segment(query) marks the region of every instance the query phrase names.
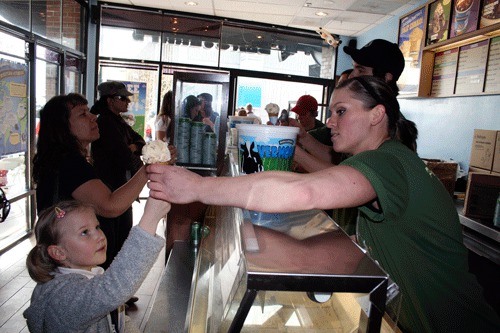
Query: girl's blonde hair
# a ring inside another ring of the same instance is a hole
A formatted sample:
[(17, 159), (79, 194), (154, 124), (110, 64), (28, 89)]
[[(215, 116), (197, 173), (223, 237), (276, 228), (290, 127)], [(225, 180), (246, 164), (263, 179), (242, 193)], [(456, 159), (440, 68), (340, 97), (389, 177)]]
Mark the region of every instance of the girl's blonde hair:
[(44, 283), (53, 279), (53, 273), (61, 264), (48, 255), (48, 246), (59, 244), (61, 237), (59, 225), (66, 222), (68, 215), (73, 212), (88, 209), (94, 210), (92, 206), (75, 200), (69, 200), (60, 202), (42, 211), (36, 223), (35, 230), (36, 245), (29, 253), (26, 260), (27, 269), (31, 278), (37, 282)]

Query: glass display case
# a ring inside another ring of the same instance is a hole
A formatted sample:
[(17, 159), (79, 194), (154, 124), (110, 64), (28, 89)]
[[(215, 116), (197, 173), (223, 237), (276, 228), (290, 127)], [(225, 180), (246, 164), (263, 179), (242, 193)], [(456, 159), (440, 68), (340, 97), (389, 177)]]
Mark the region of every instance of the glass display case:
[[(374, 262), (322, 211), (314, 210), (283, 214), (269, 214), (264, 218), (260, 213), (229, 207), (211, 207), (205, 218), (205, 224), (212, 232), (202, 240), (195, 265), (186, 325), (186, 332), (306, 332), (351, 332), (355, 330), (362, 332), (380, 332), (387, 294), (388, 278), (385, 272)], [(237, 166), (231, 162), (233, 174), (237, 174)]]
[(184, 166), (196, 172), (209, 174), (220, 173), (224, 157), (227, 126), (226, 122), (228, 106), (229, 80), (229, 73), (189, 72), (175, 71), (174, 76), (174, 105), (175, 121), (174, 144), (177, 149), (177, 165)]

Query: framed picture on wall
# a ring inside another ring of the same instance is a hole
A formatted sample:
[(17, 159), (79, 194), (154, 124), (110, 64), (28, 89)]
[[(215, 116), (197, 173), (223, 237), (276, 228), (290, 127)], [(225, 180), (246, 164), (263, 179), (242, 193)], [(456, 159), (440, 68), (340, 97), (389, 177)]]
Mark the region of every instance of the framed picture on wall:
[(492, 25), (500, 22), (500, 0), (483, 0), (483, 5), (481, 11), (480, 24), (480, 28)]
[(469, 32), (476, 30), (478, 26), (480, 6), (480, 0), (456, 0), (453, 2), (452, 17), (450, 31), (450, 38)]
[(428, 14), (429, 12), (428, 19), (426, 39), (426, 45), (428, 45), (442, 41), (446, 40), (449, 36), (449, 32), (451, 12), (452, 0), (438, 0), (433, 2), (429, 5)]
[(422, 49), (424, 46), (426, 5), (421, 7), (401, 17), (399, 21), (398, 41), (398, 45), (405, 59), (405, 67), (401, 77), (397, 80), (401, 95), (412, 95), (417, 94), (420, 75)]

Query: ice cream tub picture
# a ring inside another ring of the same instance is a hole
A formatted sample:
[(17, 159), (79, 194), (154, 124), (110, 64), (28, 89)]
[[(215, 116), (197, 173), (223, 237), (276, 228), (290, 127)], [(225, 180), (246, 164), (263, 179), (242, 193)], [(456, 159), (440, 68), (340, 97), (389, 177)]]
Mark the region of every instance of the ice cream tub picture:
[(238, 156), (239, 160), (240, 174), (248, 174), (252, 173), (272, 170), (287, 171), (291, 170), (297, 137), (299, 131), (298, 127), (241, 124), (237, 124), (238, 134)]

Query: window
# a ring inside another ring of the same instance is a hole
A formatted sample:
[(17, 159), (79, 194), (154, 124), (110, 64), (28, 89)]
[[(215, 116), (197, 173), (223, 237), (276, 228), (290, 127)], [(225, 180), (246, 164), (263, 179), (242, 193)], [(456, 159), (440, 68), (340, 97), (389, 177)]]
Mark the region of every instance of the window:
[[(321, 85), (268, 79), (248, 77), (243, 77), (239, 76), (237, 82), (236, 108), (245, 107), (248, 103), (252, 104), (254, 113), (259, 116), (264, 124), (269, 120), (268, 114), (265, 110), (265, 106), (270, 103), (274, 103), (280, 106), (280, 110), (287, 109), (295, 104), (299, 97), (306, 94), (312, 95), (320, 104), (323, 99), (323, 86)], [(321, 119), (321, 110), (319, 110), (318, 119)]]
[(100, 35), (99, 52), (101, 57), (119, 58), (126, 59), (134, 59), (158, 61), (160, 60), (160, 33), (158, 32), (146, 30), (115, 27), (102, 26)]
[(67, 53), (65, 61), (65, 80), (64, 78), (65, 86), (65, 93), (75, 92), (80, 93), (82, 90), (82, 83), (83, 79), (82, 64), (83, 61), (79, 58), (68, 54)]
[(0, 1), (0, 21), (6, 22), (7, 24), (18, 26), (18, 27), (28, 31), (30, 30), (29, 20), (30, 6), (30, 0), (20, 0), (16, 1)]
[(220, 66), (226, 68), (232, 68), (265, 72), (288, 74), (301, 76), (332, 79), (334, 72), (333, 68), (335, 53), (332, 48), (324, 46), (322, 40), (315, 39), (310, 36), (301, 36), (283, 32), (239, 26), (224, 25), (222, 29), (221, 42), (221, 57)]
[(156, 115), (158, 104), (158, 74), (159, 70), (158, 66), (140, 66), (132, 64), (120, 64), (102, 63), (100, 67), (99, 76), (99, 83), (111, 80), (116, 81), (120, 81), (126, 84), (128, 90), (134, 94), (131, 98), (131, 102), (128, 108), (128, 112), (122, 114), (136, 132), (146, 138), (147, 121)]
[(29, 185), (27, 164), (30, 159), (28, 149), (30, 140), (28, 118), (29, 120), (29, 62), (25, 53), (27, 43), (21, 39), (0, 31), (0, 73), (3, 73), (0, 77), (0, 185), (10, 203), (10, 212), (6, 220), (0, 224), (0, 252), (25, 234), (30, 227), (29, 220), (29, 208), (30, 202), (26, 193)]
[(36, 69), (36, 110), (39, 111), (48, 100), (56, 95), (60, 94), (60, 83), (61, 61), (62, 54), (43, 46), (37, 45), (36, 52), (37, 57), (35, 65)]

